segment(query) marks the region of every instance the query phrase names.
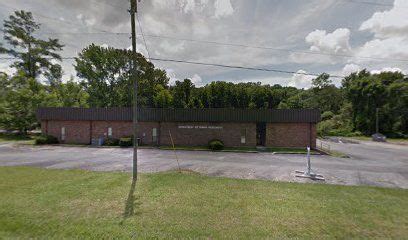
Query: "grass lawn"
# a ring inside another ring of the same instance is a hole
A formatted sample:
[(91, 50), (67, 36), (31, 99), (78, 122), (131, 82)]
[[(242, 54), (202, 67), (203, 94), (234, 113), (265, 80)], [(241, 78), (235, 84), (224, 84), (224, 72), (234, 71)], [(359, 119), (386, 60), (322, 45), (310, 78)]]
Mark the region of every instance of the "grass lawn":
[[(387, 138), (387, 142), (392, 143), (397, 143), (408, 144), (408, 138)], [(353, 139), (365, 141), (372, 141), (372, 138), (370, 137), (364, 136), (360, 136), (358, 137), (350, 137), (348, 138)]]
[(408, 237), (408, 191), (404, 190), (367, 187), (353, 187), (313, 184), (301, 184), (206, 177), (192, 173), (166, 173), (141, 175), (134, 192), (131, 186), (130, 175), (126, 173), (101, 173), (76, 170), (50, 170), (21, 167), (1, 167), (0, 172), (0, 239), (9, 238), (94, 238), (157, 238), (161, 239), (182, 238), (218, 239), (291, 238), (310, 239), (391, 238), (402, 239)]

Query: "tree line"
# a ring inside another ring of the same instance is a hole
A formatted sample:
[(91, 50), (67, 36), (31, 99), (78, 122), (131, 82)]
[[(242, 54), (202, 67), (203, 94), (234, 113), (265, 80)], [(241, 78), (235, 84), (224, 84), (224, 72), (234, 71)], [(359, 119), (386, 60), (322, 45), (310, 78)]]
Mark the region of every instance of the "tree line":
[[(278, 85), (263, 85), (259, 83), (235, 83), (219, 81), (210, 83), (202, 87), (198, 87), (189, 79), (177, 81), (171, 87), (165, 71), (157, 68), (138, 53), (137, 58), (137, 77), (139, 81), (138, 102), (141, 107), (168, 108), (234, 108), (277, 109), (318, 108), (322, 113), (322, 121), (318, 127), (320, 135), (369, 135), (375, 133), (376, 112), (379, 108), (380, 118), (380, 131), (392, 137), (406, 137), (408, 133), (408, 77), (399, 72), (385, 72), (378, 74), (373, 74), (365, 70), (351, 74), (343, 79), (340, 87), (333, 85), (329, 74), (324, 73), (313, 79), (311, 89), (300, 89)], [(132, 55), (131, 51), (92, 44), (83, 49), (74, 60), (74, 65), (77, 75), (66, 82), (62, 81), (63, 71), (61, 65), (62, 58), (60, 54), (64, 46), (58, 39), (42, 40), (34, 35), (40, 28), (30, 12), (16, 11), (3, 23), (5, 44), (0, 46), (0, 53), (8, 55), (16, 60), (10, 65), (17, 73), (10, 75), (0, 72), (0, 128), (24, 132), (39, 127), (34, 114), (38, 107), (128, 107), (132, 105)]]

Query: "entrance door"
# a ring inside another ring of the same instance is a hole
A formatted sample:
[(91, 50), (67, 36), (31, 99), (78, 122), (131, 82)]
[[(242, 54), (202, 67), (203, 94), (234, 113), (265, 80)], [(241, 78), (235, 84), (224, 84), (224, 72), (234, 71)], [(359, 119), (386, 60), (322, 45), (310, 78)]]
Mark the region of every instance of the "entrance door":
[(265, 146), (266, 142), (266, 123), (257, 123), (256, 129), (257, 137), (257, 145), (260, 146)]

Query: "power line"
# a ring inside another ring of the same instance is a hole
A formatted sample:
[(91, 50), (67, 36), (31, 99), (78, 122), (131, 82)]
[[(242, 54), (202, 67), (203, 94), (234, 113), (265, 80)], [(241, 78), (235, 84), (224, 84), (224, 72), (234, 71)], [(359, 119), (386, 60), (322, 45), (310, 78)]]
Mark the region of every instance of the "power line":
[[(140, 22), (138, 15), (137, 17), (142, 35), (149, 57), (150, 57), (149, 51), (146, 43), (145, 36), (153, 38), (171, 39), (173, 40), (184, 41), (217, 45), (224, 46), (241, 47), (259, 49), (276, 51), (296, 53), (315, 55), (328, 56), (347, 58), (353, 58), (362, 59), (383, 61), (404, 62), (408, 62), (408, 59), (382, 58), (376, 57), (360, 56), (356, 56), (345, 54), (338, 54), (323, 52), (317, 52), (297, 50), (289, 49), (277, 48), (265, 46), (259, 46), (243, 44), (232, 43), (228, 43), (213, 41), (202, 40), (183, 38), (174, 37), (170, 36), (156, 35), (144, 34)], [(130, 33), (124, 32), (111, 32), (93, 27), (89, 27), (98, 30), (101, 32), (44, 32), (40, 34), (81, 34), (85, 35), (94, 34), (101, 34), (124, 35), (130, 35)], [(366, 4), (395, 6), (394, 5), (364, 1), (346, 0), (342, 0), (347, 2), (356, 3)], [(36, 13), (32, 13), (38, 16), (67, 24), (73, 25), (77, 27), (77, 24), (75, 24), (40, 14)], [(112, 7), (119, 7), (118, 5), (114, 5), (106, 2), (100, 2), (96, 0), (91, 0), (91, 1), (102, 4), (108, 5)], [(1, 5), (17, 10), (19, 9), (0, 3)]]
[[(326, 56), (349, 58), (365, 59), (370, 60), (386, 61), (401, 62), (408, 62), (408, 59), (390, 58), (371, 57), (365, 56), (356, 56), (345, 54), (339, 54), (323, 52), (317, 52), (297, 50), (271, 47), (265, 46), (260, 46), (244, 44), (236, 43), (228, 43), (215, 41), (201, 40), (196, 39), (182, 38), (170, 36), (160, 35), (144, 34), (141, 26), (141, 29), (143, 40), (146, 43), (145, 37), (164, 39), (169, 39), (173, 40), (208, 44), (224, 46), (241, 47), (257, 49), (277, 51), (295, 53)], [(117, 35), (130, 35), (130, 33), (124, 32), (42, 32), (42, 34), (62, 34), (60, 35), (69, 34), (80, 34), (78, 35), (85, 34), (83, 35), (91, 34), (95, 34), (104, 35), (102, 34), (110, 35), (108, 34)]]
[[(229, 65), (211, 63), (207, 63), (181, 60), (171, 59), (151, 58), (151, 60), (157, 61), (168, 62), (183, 63), (187, 64), (200, 65), (218, 67), (226, 68), (239, 69), (257, 71), (271, 72), (289, 74), (295, 74), (300, 75), (313, 76), (317, 77), (321, 75), (320, 74), (310, 73), (297, 72), (293, 71), (274, 69), (264, 68), (248, 67)], [(330, 75), (331, 77), (336, 78), (344, 78), (345, 76), (334, 75)]]
[[(381, 3), (377, 2), (365, 1), (349, 0), (343, 0), (343, 1), (351, 3), (361, 4), (370, 5), (379, 6), (392, 7), (396, 6), (393, 4)], [(407, 7), (403, 7), (401, 8), (405, 8)]]
[[(170, 62), (188, 64), (197, 65), (208, 66), (224, 68), (236, 69), (245, 70), (257, 71), (270, 72), (280, 73), (287, 74), (292, 74), (310, 76), (318, 77), (321, 74), (299, 72), (286, 70), (274, 69), (266, 68), (246, 67), (233, 65), (229, 65), (213, 63), (208, 63), (192, 61), (180, 60), (174, 59), (152, 58), (149, 60), (165, 62)], [(18, 58), (12, 57), (0, 57), (0, 60), (11, 60), (16, 59)], [(66, 60), (73, 60), (77, 58), (75, 57), (61, 57), (61, 59)], [(335, 75), (330, 75), (330, 77), (335, 78), (344, 78), (347, 76)], [(47, 58), (50, 59), (52, 58)]]
[[(287, 74), (293, 74), (309, 76), (313, 76), (317, 77), (321, 74), (309, 73), (297, 72), (293, 71), (274, 69), (264, 68), (248, 67), (220, 64), (199, 62), (182, 60), (171, 59), (155, 58), (151, 58), (149, 59), (154, 61), (169, 62), (180, 63), (196, 65), (208, 66), (225, 68), (236, 69), (246, 70), (257, 71), (271, 72)], [(11, 60), (16, 59), (18, 58), (12, 57), (0, 57), (0, 60)], [(61, 59), (66, 60), (73, 60), (77, 58), (75, 57), (61, 57)], [(346, 76), (332, 75), (331, 76), (331, 77), (336, 78), (343, 78)], [(52, 58), (48, 58), (46, 59), (50, 59)]]
[(281, 51), (288, 52), (296, 53), (309, 54), (316, 55), (333, 56), (335, 57), (354, 58), (369, 59), (374, 60), (397, 61), (408, 62), (408, 59), (397, 59), (383, 58), (379, 58), (363, 56), (355, 56), (344, 54), (337, 54), (322, 52), (316, 52), (297, 50), (286, 49), (280, 48), (276, 48), (264, 46), (258, 46), (242, 44), (230, 43), (226, 43), (214, 41), (201, 40), (182, 38), (173, 37), (169, 36), (157, 35), (151, 35), (147, 34), (144, 36), (155, 38), (171, 39), (176, 40), (192, 42), (205, 43), (210, 44), (227, 46), (240, 47), (251, 48), (267, 50)]
[(143, 29), (140, 21), (138, 12), (136, 12), (136, 16), (140, 29), (141, 34), (143, 39), (143, 41), (145, 45), (148, 57), (148, 59), (150, 59), (150, 55), (148, 46), (146, 41), (145, 38), (143, 31)]

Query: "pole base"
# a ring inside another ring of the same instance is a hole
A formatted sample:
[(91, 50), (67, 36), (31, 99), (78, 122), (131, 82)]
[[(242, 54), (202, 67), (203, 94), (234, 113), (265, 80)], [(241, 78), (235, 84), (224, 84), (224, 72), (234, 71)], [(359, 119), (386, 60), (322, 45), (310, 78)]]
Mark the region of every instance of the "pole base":
[(325, 177), (324, 179), (323, 175), (317, 174), (312, 172), (308, 172), (296, 170), (296, 171), (294, 172), (298, 174), (294, 176), (297, 177), (302, 178), (306, 178), (314, 180), (325, 181)]

